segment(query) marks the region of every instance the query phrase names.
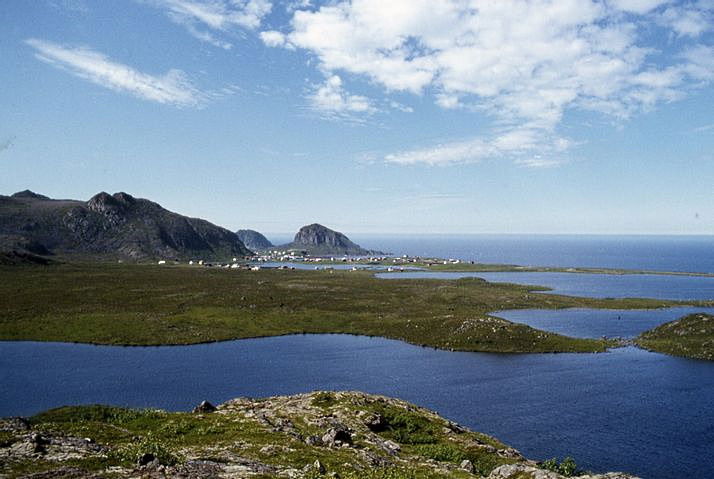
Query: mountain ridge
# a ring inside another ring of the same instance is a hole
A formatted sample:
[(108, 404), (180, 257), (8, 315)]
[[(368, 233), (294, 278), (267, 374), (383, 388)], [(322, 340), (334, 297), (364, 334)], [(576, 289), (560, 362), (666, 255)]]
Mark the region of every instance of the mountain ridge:
[(175, 259), (194, 257), (216, 258), (232, 256), (246, 256), (252, 253), (233, 232), (202, 219), (188, 217), (167, 210), (157, 203), (122, 192), (114, 193), (99, 192), (87, 201), (53, 199), (28, 190), (8, 196), (0, 195), (0, 251), (23, 251), (43, 255), (62, 255), (141, 260), (160, 258)]
[(268, 240), (264, 235), (257, 231), (249, 229), (241, 229), (235, 232), (240, 240), (250, 249), (254, 251), (259, 250), (264, 250), (273, 247), (273, 243)]

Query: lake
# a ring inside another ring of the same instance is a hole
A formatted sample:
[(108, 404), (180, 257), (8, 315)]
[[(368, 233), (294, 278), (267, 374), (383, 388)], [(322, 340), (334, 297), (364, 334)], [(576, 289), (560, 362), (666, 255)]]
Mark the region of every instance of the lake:
[(549, 293), (586, 297), (603, 298), (625, 298), (630, 297), (681, 300), (714, 300), (714, 277), (682, 276), (647, 274), (629, 274), (623, 275), (580, 273), (532, 272), (423, 272), (383, 273), (376, 273), (377, 277), (384, 279), (456, 279), (470, 277), (482, 278), (490, 282), (509, 283), (546, 286), (553, 289)]
[(360, 390), (402, 398), (430, 408), (473, 429), (492, 434), (534, 459), (572, 455), (581, 466), (601, 471), (623, 470), (653, 479), (678, 479), (682, 477), (702, 477), (700, 472), (714, 470), (711, 446), (714, 442), (714, 363), (665, 356), (628, 347), (601, 354), (558, 354), (524, 355), (446, 352), (385, 339), (342, 335), (301, 335), (186, 346), (158, 347), (115, 347), (58, 343), (0, 342), (0, 416), (27, 415), (59, 405), (98, 403), (187, 411), (204, 399), (217, 403), (239, 396), (263, 396), (303, 392), (317, 389)]
[(555, 310), (530, 309), (497, 311), (490, 314), (515, 322), (523, 323), (535, 328), (573, 337), (591, 338), (610, 337), (633, 338), (645, 331), (665, 323), (693, 313), (704, 312), (714, 315), (714, 308), (684, 307), (677, 307), (652, 310), (604, 310), (584, 308), (576, 308)]

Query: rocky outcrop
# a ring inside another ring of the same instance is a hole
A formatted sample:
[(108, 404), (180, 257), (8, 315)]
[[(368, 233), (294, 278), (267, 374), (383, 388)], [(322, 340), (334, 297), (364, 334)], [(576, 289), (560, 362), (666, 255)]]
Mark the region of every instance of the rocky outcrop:
[[(354, 392), (316, 392), (308, 394), (257, 399), (239, 398), (220, 405), (210, 414), (169, 413), (155, 410), (128, 410), (103, 406), (87, 406), (52, 410), (29, 419), (0, 419), (0, 477), (37, 473), (27, 477), (85, 477), (200, 478), (204, 477), (241, 478), (259, 477), (296, 478), (339, 477), (343, 479), (405, 479), (417, 477), (512, 479), (564, 479), (561, 474), (547, 470), (491, 437), (468, 430), (440, 417), (435, 413), (400, 400)], [(575, 475), (582, 479), (634, 479), (622, 473)]]
[(578, 479), (638, 479), (633, 476), (618, 472), (614, 472), (603, 474), (585, 474), (574, 476), (564, 476), (552, 471), (542, 469), (532, 465), (524, 464), (511, 464), (500, 466), (494, 469), (489, 475), (487, 479), (565, 479), (568, 477), (574, 477)]
[(171, 259), (176, 258), (192, 258), (221, 259), (252, 254), (234, 233), (200, 219), (186, 217), (166, 210), (156, 203), (121, 192), (111, 195), (105, 192), (99, 193), (86, 202), (71, 200), (54, 200), (29, 191), (23, 191), (10, 196), (0, 196), (0, 251), (21, 251), (42, 255), (60, 255), (141, 260), (155, 258)]
[(253, 251), (258, 251), (268, 249), (274, 246), (265, 236), (255, 230), (245, 229), (241, 229), (236, 232), (239, 239), (244, 243), (246, 247)]
[(50, 198), (46, 196), (33, 192), (27, 189), (13, 194), (12, 196), (10, 197), (15, 198), (34, 199), (49, 200)]
[(351, 255), (356, 256), (373, 254), (374, 252), (362, 248), (351, 241), (343, 234), (316, 223), (311, 225), (303, 226), (296, 234), (292, 243), (280, 246), (283, 249), (295, 249), (302, 250), (314, 255)]
[(197, 413), (199, 414), (206, 413), (210, 413), (216, 411), (217, 409), (213, 404), (208, 401), (204, 400), (197, 406), (193, 409), (193, 413)]

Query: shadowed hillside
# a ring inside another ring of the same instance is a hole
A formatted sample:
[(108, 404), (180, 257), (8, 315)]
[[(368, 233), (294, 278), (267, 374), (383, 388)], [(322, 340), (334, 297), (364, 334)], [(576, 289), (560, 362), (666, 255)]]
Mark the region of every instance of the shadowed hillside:
[(66, 255), (140, 260), (156, 258), (185, 258), (192, 257), (219, 258), (248, 255), (249, 251), (235, 233), (200, 219), (186, 217), (162, 208), (159, 204), (121, 192), (110, 195), (104, 192), (97, 194), (87, 202), (75, 200), (55, 200), (26, 190), (10, 196), (0, 196), (0, 251), (28, 252), (37, 255)]

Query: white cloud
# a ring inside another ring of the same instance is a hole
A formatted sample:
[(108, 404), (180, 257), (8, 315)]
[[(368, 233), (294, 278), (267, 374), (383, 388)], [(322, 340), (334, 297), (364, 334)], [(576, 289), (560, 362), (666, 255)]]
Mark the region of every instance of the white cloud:
[(677, 35), (682, 36), (697, 37), (712, 28), (712, 20), (714, 5), (702, 2), (682, 5), (674, 5), (665, 9), (658, 19), (659, 23), (672, 29)]
[(358, 113), (372, 113), (377, 111), (370, 100), (363, 96), (350, 94), (344, 91), (341, 78), (335, 74), (326, 79), (324, 83), (320, 85), (310, 94), (308, 98), (311, 104), (312, 108), (324, 114), (328, 117), (338, 117)]
[(86, 15), (90, 10), (85, 0), (49, 0), (48, 3), (50, 6), (60, 11), (71, 14), (77, 14)]
[(392, 99), (389, 103), (389, 107), (396, 110), (406, 113), (413, 113), (414, 109), (411, 107), (395, 101)]
[(698, 44), (688, 49), (682, 54), (687, 63), (683, 68), (687, 74), (696, 80), (703, 82), (709, 82), (714, 80), (714, 46)]
[(699, 133), (713, 131), (714, 131), (714, 123), (712, 124), (704, 125), (700, 127), (695, 128), (692, 132)]
[[(698, 82), (709, 81), (712, 70), (700, 51), (691, 50), (688, 56), (660, 55), (655, 64), (651, 58), (662, 53), (641, 42), (641, 30), (650, 26), (655, 18), (671, 18), (660, 25), (676, 35), (697, 36), (706, 25), (686, 12), (704, 10), (709, 3), (701, 2), (667, 13), (673, 7), (665, 0), (503, 0), (486, 2), (413, 0), (337, 0), (315, 9), (294, 11), (289, 32), (264, 40), (269, 45), (304, 49), (316, 58), (317, 67), (328, 74), (353, 74), (384, 88), (388, 92), (410, 92), (418, 95), (433, 94), (434, 101), (443, 108), (465, 108), (486, 112), (497, 124), (510, 131), (532, 131), (544, 138), (557, 138), (556, 131), (566, 111), (573, 109), (594, 111), (624, 119), (658, 104), (679, 98)], [(413, 163), (417, 157), (428, 164), (459, 163), (465, 158), (481, 158), (504, 153), (494, 142), (498, 138), (488, 137), (469, 142), (444, 145), (437, 156), (432, 149), (389, 155), (394, 163)], [(532, 142), (533, 154), (543, 147), (549, 155), (548, 141)], [(540, 166), (544, 160), (527, 163)]]
[(503, 131), (489, 137), (441, 144), (430, 147), (412, 150), (386, 155), (384, 159), (387, 163), (403, 165), (426, 164), (432, 166), (447, 166), (451, 165), (477, 163), (492, 158), (508, 158), (519, 164), (530, 167), (538, 167), (553, 166), (568, 162), (565, 154), (572, 144), (570, 140), (552, 135), (545, 135), (538, 129), (523, 128)]
[(286, 46), (286, 38), (284, 34), (278, 31), (264, 31), (260, 33), (260, 37), (263, 42), (266, 46), (273, 47), (279, 47)]
[(285, 8), (286, 12), (290, 13), (296, 10), (301, 9), (306, 9), (312, 7), (312, 3), (311, 0), (290, 0), (285, 3)]
[(610, 4), (616, 8), (623, 11), (640, 14), (644, 14), (653, 10), (662, 5), (669, 3), (670, 0), (610, 0)]
[[(233, 44), (217, 37), (216, 33), (224, 34), (234, 28), (256, 29), (260, 26), (262, 19), (272, 10), (272, 3), (268, 0), (147, 0), (152, 4), (165, 10), (171, 20), (185, 27), (190, 34), (196, 38), (222, 48), (227, 49), (231, 48)], [(199, 26), (213, 31), (213, 33), (199, 29)]]
[(450, 95), (441, 93), (436, 95), (436, 103), (443, 108), (448, 109), (454, 109), (460, 107), (459, 97), (456, 95)]
[(207, 100), (209, 95), (198, 90), (186, 77), (182, 71), (173, 69), (162, 76), (155, 76), (140, 72), (131, 67), (111, 60), (104, 55), (86, 47), (69, 47), (42, 40), (30, 38), (25, 42), (36, 50), (35, 56), (39, 59), (56, 67), (62, 68), (76, 76), (113, 90), (126, 92), (143, 99), (182, 107), (187, 106), (199, 106)]

